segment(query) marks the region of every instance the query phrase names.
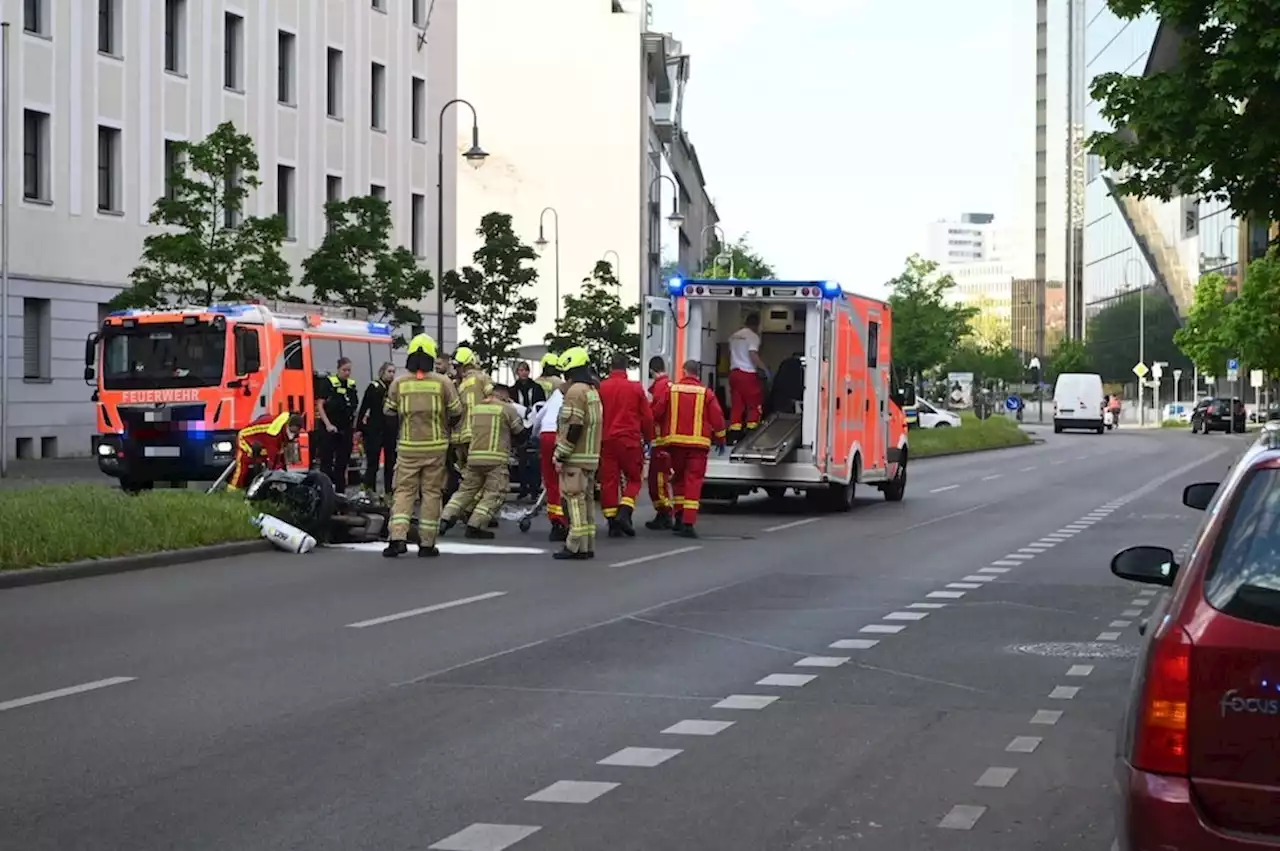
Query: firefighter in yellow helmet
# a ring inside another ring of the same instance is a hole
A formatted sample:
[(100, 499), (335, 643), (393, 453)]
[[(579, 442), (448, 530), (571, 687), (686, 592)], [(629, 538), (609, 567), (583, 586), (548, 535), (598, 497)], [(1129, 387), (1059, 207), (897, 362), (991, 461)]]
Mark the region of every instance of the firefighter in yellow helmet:
[(419, 334), (410, 341), (405, 372), (395, 378), (386, 391), (383, 411), (399, 417), (398, 454), (389, 529), (389, 542), (382, 554), (389, 558), (407, 553), (407, 539), (415, 503), (421, 501), (418, 556), (423, 557), (439, 556), (436, 544), (442, 507), (450, 429), (460, 421), (463, 412), (458, 390), (450, 378), (434, 371), (437, 348), (435, 340), (427, 334)]
[(559, 355), (549, 352), (542, 357), (540, 363), (541, 373), (536, 382), (544, 391), (545, 397), (549, 400), (555, 390), (561, 388), (564, 382), (560, 376)]
[(460, 426), (451, 433), (451, 447), (454, 454), (456, 467), (459, 473), (465, 471), (468, 450), (472, 439), (471, 414), (473, 408), (492, 393), (493, 383), (481, 368), (474, 352), (468, 347), (463, 346), (458, 348), (454, 354), (454, 361), (459, 367), (461, 376), (457, 387), (462, 406), (462, 418)]
[(590, 356), (584, 347), (572, 347), (559, 356), (559, 366), (564, 375), (563, 401), (557, 420), (557, 435), (554, 457), (569, 527), (564, 549), (554, 554), (557, 559), (582, 560), (594, 558), (595, 522), (593, 507), (594, 477), (599, 465), (602, 436), (602, 405), (591, 371)]

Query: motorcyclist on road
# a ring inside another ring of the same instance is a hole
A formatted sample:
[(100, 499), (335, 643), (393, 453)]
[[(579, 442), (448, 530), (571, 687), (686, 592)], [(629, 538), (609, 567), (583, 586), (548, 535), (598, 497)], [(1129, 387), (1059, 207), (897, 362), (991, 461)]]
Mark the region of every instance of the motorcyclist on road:
[(248, 485), (254, 474), (256, 468), (264, 466), (270, 469), (287, 470), (287, 448), (297, 440), (305, 425), (303, 415), (284, 412), (277, 415), (268, 414), (254, 420), (237, 435), (233, 470), (227, 482), (227, 491), (241, 491)]

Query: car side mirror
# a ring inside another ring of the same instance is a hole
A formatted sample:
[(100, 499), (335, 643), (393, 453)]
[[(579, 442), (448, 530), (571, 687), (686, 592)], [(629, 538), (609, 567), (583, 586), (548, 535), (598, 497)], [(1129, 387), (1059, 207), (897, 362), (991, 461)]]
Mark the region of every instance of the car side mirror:
[(1219, 483), (1197, 483), (1186, 486), (1183, 491), (1182, 500), (1184, 506), (1198, 510), (1205, 510), (1211, 503), (1219, 487)]
[(1172, 586), (1178, 570), (1174, 552), (1166, 547), (1146, 546), (1135, 546), (1121, 551), (1112, 558), (1110, 566), (1111, 572), (1119, 578), (1142, 583), (1166, 586)]

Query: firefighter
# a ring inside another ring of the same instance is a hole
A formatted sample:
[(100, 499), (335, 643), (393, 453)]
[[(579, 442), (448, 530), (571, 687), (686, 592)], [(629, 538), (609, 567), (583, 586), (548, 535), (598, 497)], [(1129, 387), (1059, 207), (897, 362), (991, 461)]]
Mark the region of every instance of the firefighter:
[(463, 416), (458, 392), (451, 379), (433, 370), (437, 344), (429, 335), (419, 334), (410, 341), (407, 352), (406, 372), (393, 380), (386, 393), (383, 411), (399, 415), (398, 454), (389, 529), (389, 543), (382, 553), (386, 557), (396, 557), (407, 552), (407, 540), (415, 504), (420, 502), (418, 557), (434, 557), (440, 555), (436, 546), (450, 432)]
[(552, 393), (563, 385), (563, 380), (560, 376), (558, 356), (554, 353), (549, 352), (542, 357), (540, 365), (541, 371), (537, 382), (544, 392), (548, 400)]
[(699, 382), (698, 375), (700, 364), (695, 359), (684, 362), (682, 377), (655, 400), (653, 407), (654, 416), (663, 423), (664, 444), (670, 454), (673, 472), (673, 500), (675, 512), (673, 530), (677, 535), (688, 538), (697, 538), (695, 527), (711, 443), (722, 446), (725, 441), (725, 424), (723, 411), (714, 393)]
[(594, 477), (599, 465), (602, 433), (602, 408), (599, 394), (592, 381), (589, 355), (585, 348), (573, 347), (563, 353), (558, 361), (566, 382), (563, 392), (563, 401), (557, 419), (557, 438), (554, 450), (554, 458), (569, 528), (564, 548), (552, 557), (563, 560), (586, 560), (594, 557), (595, 524), (593, 510)]
[(385, 462), (382, 466), (385, 493), (391, 494), (396, 460), (396, 441), (398, 430), (395, 415), (384, 414), (385, 393), (395, 375), (394, 363), (383, 363), (379, 370), (378, 376), (365, 390), (356, 419), (357, 427), (362, 434), (366, 458), (366, 466), (362, 486), (369, 492), (375, 491), (380, 462), (385, 454)]
[(460, 427), (452, 434), (451, 439), (455, 453), (458, 471), (463, 472), (466, 468), (468, 448), (472, 439), (470, 414), (475, 405), (492, 393), (493, 384), (481, 368), (472, 349), (460, 346), (454, 354), (454, 361), (459, 371), (459, 381), (457, 388), (462, 406), (462, 419)]
[(759, 334), (761, 316), (754, 312), (747, 315), (743, 327), (730, 336), (729, 343), (730, 366), (729, 383), (731, 410), (729, 430), (731, 439), (735, 441), (743, 436), (744, 429), (750, 432), (759, 426), (764, 398), (762, 376), (767, 376), (768, 371), (759, 353), (761, 342)]
[[(546, 497), (546, 508), (551, 527), (548, 539), (553, 542), (564, 542), (568, 536), (568, 527), (559, 484), (559, 478), (555, 462), (555, 451), (558, 429), (558, 417), (564, 401), (563, 386), (556, 386), (549, 396), (547, 402), (535, 417), (533, 429), (538, 434), (541, 475)], [(554, 354), (543, 357), (544, 376), (549, 362), (554, 367), (558, 362)]]
[(506, 498), (510, 483), (509, 463), (512, 447), (525, 433), (524, 422), (510, 400), (508, 388), (504, 385), (491, 385), (489, 393), (471, 409), (471, 437), (467, 457), (467, 463), (459, 488), (450, 499), (441, 517), (440, 531), (442, 535), (469, 514), (465, 537), (476, 539), (492, 539), (496, 536), (488, 529)]
[[(659, 531), (673, 529), (671, 513), (671, 457), (665, 446), (664, 425), (660, 418), (654, 416), (654, 437), (649, 452), (648, 487), (649, 495), (656, 512), (655, 517), (646, 523), (646, 528)], [(665, 361), (660, 357), (655, 356), (649, 360), (648, 369), (650, 380), (649, 397), (651, 403), (656, 403), (657, 399), (667, 394), (671, 383), (667, 373)]]
[(321, 459), (321, 469), (332, 481), (340, 493), (347, 488), (347, 472), (350, 462), (354, 437), (355, 416), (358, 409), (358, 387), (352, 376), (352, 360), (342, 356), (337, 362), (336, 373), (328, 376), (321, 384), (319, 416), (325, 430), (322, 436)]
[(237, 436), (233, 470), (227, 482), (227, 491), (241, 491), (248, 485), (256, 466), (263, 465), (269, 469), (282, 470), (287, 468), (286, 450), (290, 444), (296, 442), (305, 425), (303, 415), (285, 412), (274, 416), (270, 414), (257, 418), (239, 432)]
[(621, 353), (612, 359), (610, 375), (601, 382), (599, 389), (603, 415), (599, 479), (601, 490), (601, 506), (608, 523), (608, 537), (635, 536), (633, 521), (636, 501), (644, 480), (644, 443), (653, 441), (654, 423), (648, 398), (644, 389), (638, 382), (630, 380), (627, 375), (628, 359)]

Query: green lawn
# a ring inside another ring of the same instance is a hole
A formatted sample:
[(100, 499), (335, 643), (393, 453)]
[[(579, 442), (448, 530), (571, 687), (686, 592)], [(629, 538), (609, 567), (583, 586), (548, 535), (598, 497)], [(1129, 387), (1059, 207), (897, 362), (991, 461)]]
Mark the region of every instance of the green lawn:
[(254, 539), (259, 533), (249, 520), (253, 515), (241, 497), (184, 490), (155, 490), (132, 497), (114, 489), (82, 484), (29, 487), (0, 492), (0, 569), (16, 569), (171, 550)]
[(1033, 440), (1014, 420), (1002, 415), (993, 416), (982, 422), (971, 414), (964, 413), (961, 427), (922, 429), (911, 429), (908, 438), (911, 458), (932, 457), (967, 452), (996, 449), (1029, 444)]

